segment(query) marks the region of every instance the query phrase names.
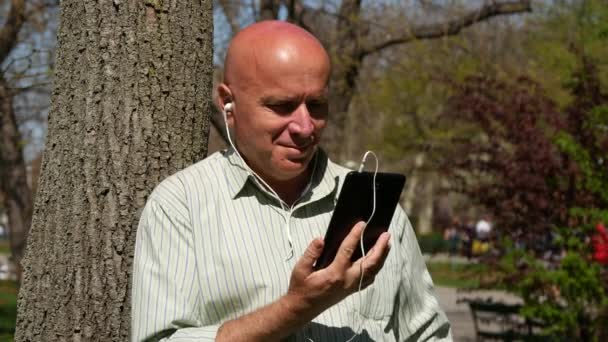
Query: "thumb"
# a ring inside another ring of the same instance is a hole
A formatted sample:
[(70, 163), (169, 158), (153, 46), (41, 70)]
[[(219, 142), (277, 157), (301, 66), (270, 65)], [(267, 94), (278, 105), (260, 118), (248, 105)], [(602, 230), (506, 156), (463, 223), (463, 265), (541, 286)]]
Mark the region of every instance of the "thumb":
[(319, 238), (314, 238), (308, 246), (303, 255), (298, 261), (295, 267), (298, 269), (312, 271), (312, 267), (315, 262), (320, 256), (324, 246), (323, 240)]

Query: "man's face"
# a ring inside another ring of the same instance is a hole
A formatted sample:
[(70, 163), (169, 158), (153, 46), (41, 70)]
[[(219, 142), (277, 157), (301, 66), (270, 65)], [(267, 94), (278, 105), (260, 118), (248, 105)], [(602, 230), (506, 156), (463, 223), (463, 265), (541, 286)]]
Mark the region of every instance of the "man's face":
[(329, 74), (329, 64), (326, 59), (301, 51), (283, 51), (278, 53), (257, 55), (246, 75), (237, 82), (228, 86), (231, 92), (234, 109), (229, 121), (235, 133), (237, 147), (252, 168), (263, 177), (275, 181), (286, 181), (296, 177), (305, 171), (317, 148), (328, 114), (327, 85)]

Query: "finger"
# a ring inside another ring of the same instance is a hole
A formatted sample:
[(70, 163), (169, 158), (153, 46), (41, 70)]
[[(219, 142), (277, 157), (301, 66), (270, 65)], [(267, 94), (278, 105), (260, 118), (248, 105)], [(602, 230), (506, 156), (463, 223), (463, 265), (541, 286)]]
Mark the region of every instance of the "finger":
[(386, 233), (381, 234), (374, 246), (365, 257), (360, 259), (354, 264), (352, 268), (358, 272), (360, 268), (360, 263), (363, 263), (365, 274), (375, 275), (382, 267), (390, 249), (389, 245), (390, 237), (390, 233), (384, 232)]
[(375, 273), (373, 274), (378, 274), (381, 269), (383, 268), (388, 256), (388, 254), (390, 250), (390, 245), (389, 247), (385, 249), (385, 251), (381, 256), (378, 262), (375, 263), (375, 266), (371, 267), (370, 268), (370, 272)]
[(365, 225), (365, 222), (361, 221), (354, 226), (346, 237), (341, 244), (336, 256), (334, 260), (330, 266), (335, 268), (342, 269), (346, 268), (351, 265), (350, 259), (352, 256), (359, 243), (363, 229)]
[(382, 268), (387, 258), (391, 248), (390, 243), (390, 233), (386, 232), (381, 235), (376, 243), (377, 247), (374, 252), (365, 257), (369, 260), (365, 261), (369, 263), (368, 270), (375, 274)]
[(323, 240), (319, 238), (314, 238), (310, 243), (302, 256), (296, 264), (294, 269), (303, 270), (310, 272), (312, 271), (313, 265), (320, 256), (324, 246)]
[(363, 281), (361, 285), (361, 290), (362, 290), (368, 287), (374, 283), (375, 279), (375, 275), (371, 276), (364, 276)]
[(350, 275), (354, 281), (352, 281), (349, 287), (354, 292), (362, 290), (366, 288), (374, 282), (376, 275), (370, 272), (366, 272), (365, 269), (361, 268), (360, 262), (358, 266), (360, 272)]

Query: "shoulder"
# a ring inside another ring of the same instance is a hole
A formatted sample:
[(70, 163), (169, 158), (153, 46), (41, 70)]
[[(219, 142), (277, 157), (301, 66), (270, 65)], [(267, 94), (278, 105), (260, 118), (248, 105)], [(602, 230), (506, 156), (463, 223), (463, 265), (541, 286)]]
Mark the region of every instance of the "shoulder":
[(337, 179), (338, 183), (338, 190), (341, 190), (345, 178), (347, 174), (353, 170), (346, 167), (338, 164), (334, 162), (328, 158), (327, 160), (326, 177), (333, 179)]
[(402, 206), (398, 204), (395, 210), (391, 223), (391, 229), (396, 238), (400, 241), (417, 241), (416, 238), (415, 233), (408, 216)]
[(193, 190), (202, 187), (212, 186), (217, 183), (221, 176), (229, 166), (227, 161), (222, 152), (221, 152), (216, 152), (204, 159), (195, 163), (188, 167), (167, 178), (167, 181), (179, 181), (185, 187)]
[(192, 165), (169, 176), (159, 183), (152, 192), (148, 201), (153, 201), (180, 211), (187, 209), (190, 196), (194, 193), (199, 192), (212, 187), (219, 181), (217, 175), (222, 174), (222, 169), (226, 167), (221, 152), (216, 152), (208, 157)]
[(346, 176), (347, 173), (353, 171), (353, 170), (346, 167), (338, 164), (329, 159), (327, 159), (327, 166), (328, 164), (327, 170), (334, 175), (336, 175), (342, 177)]

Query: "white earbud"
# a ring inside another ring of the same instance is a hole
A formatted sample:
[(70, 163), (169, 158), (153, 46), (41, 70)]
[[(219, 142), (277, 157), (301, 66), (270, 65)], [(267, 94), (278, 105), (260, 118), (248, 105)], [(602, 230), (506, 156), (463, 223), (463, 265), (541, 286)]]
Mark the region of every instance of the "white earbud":
[(233, 103), (229, 102), (225, 104), (224, 109), (225, 112), (232, 112), (233, 108)]

